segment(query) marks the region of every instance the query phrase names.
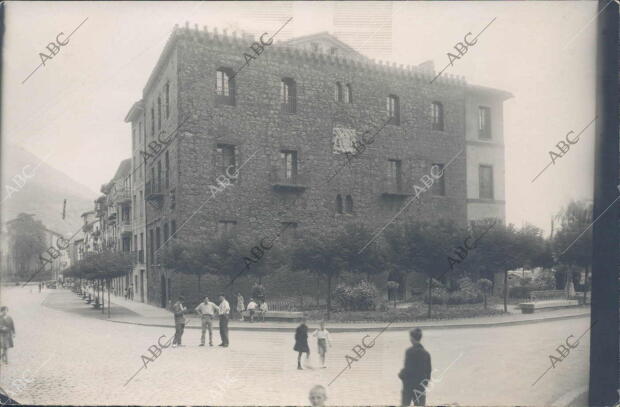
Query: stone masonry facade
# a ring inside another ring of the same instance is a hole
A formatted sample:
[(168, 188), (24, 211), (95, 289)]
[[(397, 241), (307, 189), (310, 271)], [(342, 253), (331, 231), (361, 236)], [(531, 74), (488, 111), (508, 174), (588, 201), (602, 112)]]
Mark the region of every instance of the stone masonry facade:
[[(145, 169), (147, 289), (149, 303), (165, 306), (171, 298), (195, 290), (196, 277), (161, 269), (152, 255), (176, 231), (175, 238), (182, 240), (208, 239), (217, 235), (222, 222), (228, 222), (237, 238), (250, 247), (263, 237), (275, 234), (287, 223), (296, 223), (295, 236), (307, 230), (327, 236), (348, 223), (363, 223), (373, 230), (383, 227), (413, 195), (413, 184), (424, 187), (419, 179), (435, 164), (445, 164), (453, 159), (443, 178), (443, 195), (429, 190), (421, 196), (421, 202), (414, 201), (395, 221), (451, 219), (462, 225), (468, 222), (468, 198), (466, 129), (469, 111), (466, 107), (469, 89), (464, 79), (445, 75), (430, 83), (435, 74), (424, 67), (406, 67), (376, 63), (364, 57), (329, 55), (275, 42), (257, 56), (249, 46), (259, 38), (230, 36), (187, 27), (174, 30), (143, 92), (144, 112), (131, 120), (134, 127), (142, 120), (144, 150), (159, 137), (164, 140), (182, 123), (172, 140), (155, 155), (146, 159)], [(346, 161), (343, 154), (334, 154), (334, 128), (354, 129), (357, 135), (368, 129), (381, 128), (388, 116), (387, 98), (396, 96), (399, 109), (399, 124), (387, 124), (379, 131), (374, 142), (328, 183), (329, 176)], [(213, 196), (210, 186), (217, 186), (216, 177), (222, 173), (216, 166), (218, 147), (233, 148), (235, 167), (244, 164), (235, 183)], [(237, 72), (246, 61), (245, 53), (255, 57), (228, 83), (234, 98), (233, 104), (222, 103), (215, 90), (217, 71)], [(295, 113), (286, 112), (282, 105), (282, 80), (295, 84), (287, 89), (295, 95)], [(283, 151), (296, 153), (296, 176), (294, 181), (282, 179), (286, 172)], [(432, 130), (431, 107), (432, 102), (442, 103), (443, 130)], [(390, 160), (398, 160), (402, 187), (395, 191), (388, 177)], [(336, 82), (350, 85), (349, 101), (337, 101), (335, 95)], [(353, 201), (342, 214), (336, 202), (338, 195)], [(501, 114), (502, 95), (487, 96), (493, 99)], [(338, 40), (326, 34), (323, 40), (338, 45)], [(495, 181), (503, 186), (503, 172), (495, 175)], [(162, 187), (149, 190), (149, 181)]]

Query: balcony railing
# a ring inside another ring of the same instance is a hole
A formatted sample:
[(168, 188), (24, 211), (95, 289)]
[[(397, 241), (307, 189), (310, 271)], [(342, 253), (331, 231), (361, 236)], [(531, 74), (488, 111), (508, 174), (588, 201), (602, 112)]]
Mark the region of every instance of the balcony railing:
[(381, 194), (385, 196), (408, 196), (412, 194), (412, 188), (408, 184), (405, 179), (398, 179), (390, 177), (386, 177), (382, 179), (381, 188)]
[(130, 236), (132, 233), (132, 226), (131, 222), (127, 220), (123, 220), (119, 225), (119, 230), (121, 235), (129, 234)]
[(159, 200), (163, 199), (163, 195), (161, 187), (162, 186), (158, 183), (154, 183), (150, 181), (145, 184), (145, 199), (148, 200)]
[(119, 187), (120, 188), (115, 188), (111, 195), (111, 200), (116, 203), (131, 202), (131, 192), (129, 188)]
[(273, 168), (269, 175), (269, 180), (272, 185), (274, 189), (294, 189), (301, 190), (306, 189), (309, 185), (309, 178), (305, 174), (293, 173), (290, 177), (286, 177), (283, 169)]

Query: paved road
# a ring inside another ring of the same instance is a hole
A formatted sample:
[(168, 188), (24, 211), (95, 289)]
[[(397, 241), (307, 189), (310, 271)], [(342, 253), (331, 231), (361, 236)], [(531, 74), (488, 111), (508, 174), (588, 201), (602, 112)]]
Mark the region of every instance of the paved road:
[[(16, 347), (11, 349), (9, 365), (1, 367), (0, 386), (21, 403), (69, 404), (214, 405), (293, 405), (308, 404), (308, 389), (315, 384), (327, 385), (347, 364), (344, 355), (365, 336), (359, 333), (338, 333), (333, 335), (334, 346), (328, 352), (328, 369), (296, 370), (296, 355), (293, 351), (293, 333), (269, 332), (231, 332), (231, 348), (198, 347), (200, 330), (187, 330), (183, 340), (187, 347), (178, 349), (168, 348), (124, 387), (125, 382), (144, 364), (139, 357), (162, 335), (172, 336), (172, 329), (112, 323), (99, 319), (100, 313), (89, 308), (72, 293), (62, 290), (48, 290), (40, 294), (27, 288), (3, 288), (2, 304), (9, 306), (17, 328)], [(570, 390), (587, 385), (589, 335), (585, 335), (576, 349), (532, 387), (533, 382), (551, 366), (549, 357), (568, 335), (580, 336), (589, 327), (589, 317), (562, 321), (508, 327), (434, 330), (426, 330), (423, 343), (432, 356), (435, 381), (427, 397), (427, 404), (496, 405), (549, 405)], [(353, 363), (328, 389), (329, 403), (335, 405), (399, 404), (400, 383), (397, 377), (408, 342), (407, 333), (386, 331), (358, 362)], [(312, 363), (317, 365), (315, 344), (311, 343)]]

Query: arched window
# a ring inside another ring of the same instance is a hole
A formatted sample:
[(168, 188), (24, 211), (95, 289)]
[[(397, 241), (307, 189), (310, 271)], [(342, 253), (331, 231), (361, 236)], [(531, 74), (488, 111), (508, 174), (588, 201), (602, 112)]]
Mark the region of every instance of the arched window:
[(334, 91), (334, 100), (337, 102), (342, 102), (343, 98), (343, 93), (342, 86), (340, 82), (336, 82), (335, 84)]
[(440, 102), (433, 102), (431, 106), (431, 122), (433, 130), (438, 130), (443, 131), (444, 127), (444, 123), (443, 106)]
[(350, 84), (346, 84), (345, 88), (344, 97), (344, 102), (349, 104), (353, 103), (352, 92), (352, 85)]
[(338, 194), (336, 198), (336, 213), (341, 214), (343, 213), (343, 202), (342, 198), (340, 194)]
[(388, 123), (398, 125), (400, 120), (400, 115), (399, 100), (398, 96), (394, 95), (389, 95), (387, 98), (387, 111), (389, 119)]
[(352, 214), (353, 212), (353, 201), (351, 195), (347, 195), (345, 199), (345, 209), (344, 207), (345, 213)]
[(281, 99), (282, 111), (288, 113), (296, 113), (296, 84), (294, 80), (290, 78), (284, 78), (281, 82)]
[(228, 68), (221, 68), (216, 71), (216, 104), (222, 104), (233, 105), (234, 107), (235, 101), (235, 89), (234, 78), (232, 78), (233, 73), (232, 69)]

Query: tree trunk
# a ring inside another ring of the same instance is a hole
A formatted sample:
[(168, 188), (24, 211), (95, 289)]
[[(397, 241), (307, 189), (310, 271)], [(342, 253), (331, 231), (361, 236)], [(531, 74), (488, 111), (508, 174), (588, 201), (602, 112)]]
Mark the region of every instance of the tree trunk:
[(332, 279), (332, 275), (328, 275), (327, 280), (327, 320), (331, 319), (330, 318), (331, 306), (331, 291)]
[(111, 303), (110, 302), (110, 283), (108, 279), (108, 318), (110, 318), (111, 311), (110, 310)]
[(486, 311), (487, 307), (487, 297), (486, 292), (484, 295), (483, 293), (484, 303), (484, 308)]
[(507, 312), (507, 305), (508, 287), (508, 272), (507, 269), (504, 273), (504, 312)]
[(320, 295), (319, 291), (320, 285), (320, 275), (321, 274), (317, 273), (317, 278), (316, 295), (316, 304), (318, 309), (320, 302)]
[(429, 277), (428, 282), (428, 317), (430, 320), (431, 316), (431, 311), (432, 297), (431, 293), (432, 287), (432, 279), (433, 278)]
[(101, 296), (102, 302), (101, 306), (102, 314), (105, 314), (105, 302), (104, 298), (105, 288), (104, 280), (101, 280)]

